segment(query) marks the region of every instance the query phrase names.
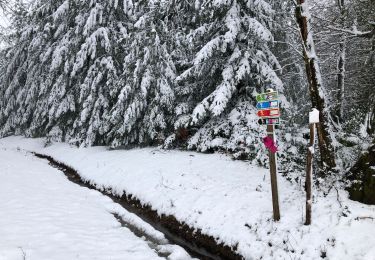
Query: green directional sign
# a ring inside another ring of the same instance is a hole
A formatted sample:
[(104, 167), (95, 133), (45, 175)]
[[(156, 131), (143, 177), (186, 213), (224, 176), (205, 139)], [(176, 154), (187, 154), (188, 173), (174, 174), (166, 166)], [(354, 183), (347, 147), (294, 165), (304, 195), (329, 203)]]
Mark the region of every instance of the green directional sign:
[(256, 100), (259, 102), (270, 101), (279, 99), (278, 98), (278, 93), (277, 91), (273, 91), (273, 92), (262, 93), (256, 96)]

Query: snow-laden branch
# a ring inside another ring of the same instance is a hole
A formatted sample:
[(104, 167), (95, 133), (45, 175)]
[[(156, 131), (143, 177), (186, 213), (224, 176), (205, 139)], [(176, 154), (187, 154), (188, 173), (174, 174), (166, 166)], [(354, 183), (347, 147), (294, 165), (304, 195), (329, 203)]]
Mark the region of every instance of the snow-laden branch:
[[(375, 32), (375, 27), (370, 31), (359, 31), (355, 28), (353, 28), (353, 30), (346, 29), (334, 27), (335, 26), (326, 26), (330, 29), (333, 30), (350, 34), (357, 37), (372, 38), (374, 36)], [(375, 23), (373, 24), (370, 22), (371, 25), (375, 25)]]

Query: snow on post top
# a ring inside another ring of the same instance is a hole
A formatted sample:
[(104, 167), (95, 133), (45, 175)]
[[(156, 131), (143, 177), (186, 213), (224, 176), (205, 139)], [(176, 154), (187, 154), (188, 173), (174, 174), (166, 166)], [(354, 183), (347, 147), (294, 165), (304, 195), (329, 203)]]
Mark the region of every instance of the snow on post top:
[(315, 108), (314, 107), (310, 113), (309, 111), (309, 122), (310, 124), (315, 123), (319, 123), (319, 110), (318, 110)]

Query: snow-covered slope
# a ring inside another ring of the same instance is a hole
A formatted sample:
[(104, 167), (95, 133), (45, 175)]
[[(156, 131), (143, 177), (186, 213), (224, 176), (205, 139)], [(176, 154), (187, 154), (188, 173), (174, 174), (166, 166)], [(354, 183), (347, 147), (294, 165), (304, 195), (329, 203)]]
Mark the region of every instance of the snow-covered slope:
[(160, 150), (151, 148), (127, 150), (108, 150), (104, 147), (96, 147), (80, 149), (61, 143), (53, 144), (44, 148), (44, 141), (40, 139), (27, 139), (19, 137), (0, 138), (0, 147), (24, 149), (50, 155), (57, 160), (75, 168), (84, 179), (96, 184), (100, 188), (111, 188), (118, 196), (124, 192), (134, 195), (144, 203), (150, 205), (161, 214), (173, 215), (178, 219), (197, 229), (201, 229), (203, 233), (216, 237), (218, 241), (237, 247), (237, 251), (247, 259), (311, 259), (318, 259), (322, 256), (326, 256), (330, 259), (375, 259), (375, 238), (372, 231), (375, 227), (375, 207), (364, 205), (348, 200), (346, 191), (333, 189), (325, 198), (319, 193), (314, 193), (312, 226), (303, 226), (305, 198), (302, 185), (291, 184), (279, 176), (279, 187), (281, 210), (281, 221), (277, 223), (273, 222), (269, 176), (269, 170), (252, 166), (243, 161), (233, 161), (223, 154), (202, 154), (190, 152)]

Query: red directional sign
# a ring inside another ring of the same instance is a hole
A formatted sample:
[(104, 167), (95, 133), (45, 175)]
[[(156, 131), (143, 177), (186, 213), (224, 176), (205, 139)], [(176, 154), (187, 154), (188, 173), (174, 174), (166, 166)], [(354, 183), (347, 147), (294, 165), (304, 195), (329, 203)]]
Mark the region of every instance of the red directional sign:
[(280, 116), (280, 111), (277, 107), (276, 109), (271, 109), (259, 110), (257, 113), (258, 116), (261, 117), (276, 117)]

